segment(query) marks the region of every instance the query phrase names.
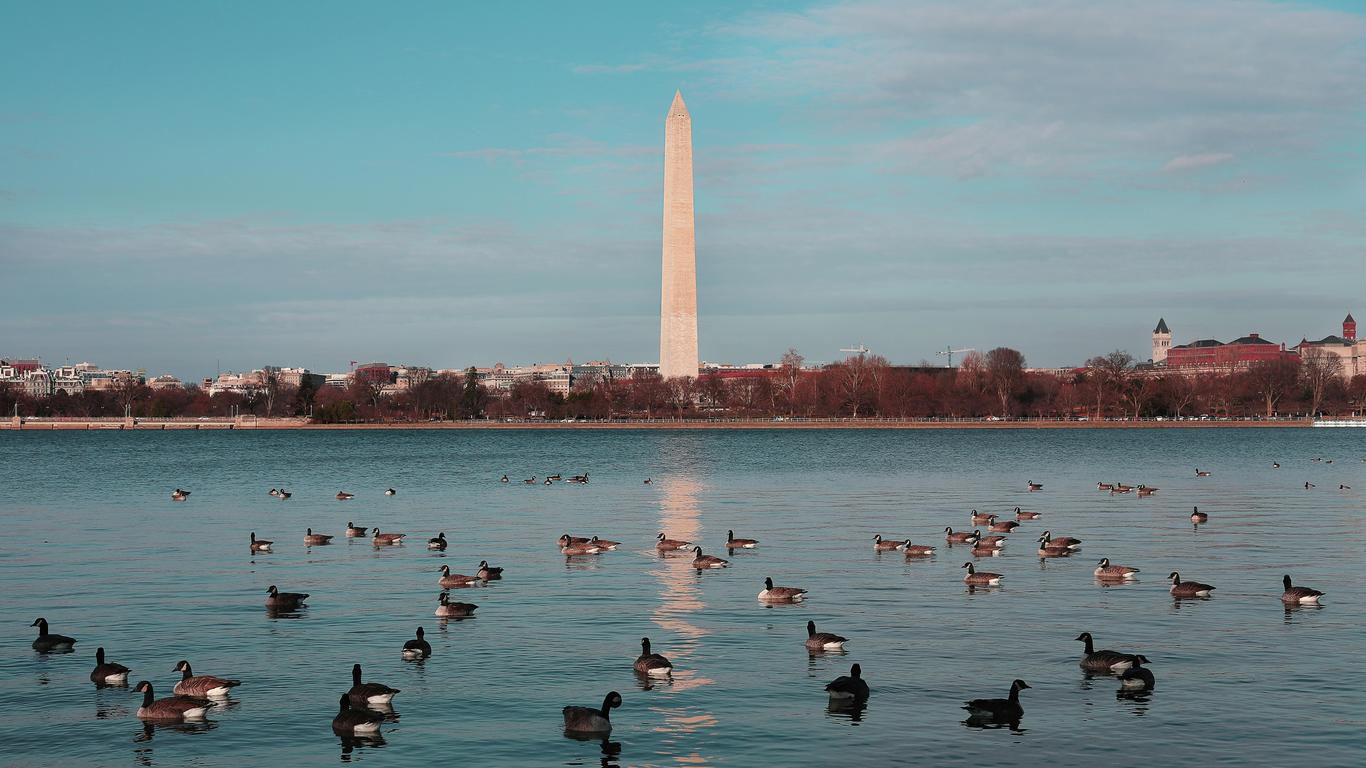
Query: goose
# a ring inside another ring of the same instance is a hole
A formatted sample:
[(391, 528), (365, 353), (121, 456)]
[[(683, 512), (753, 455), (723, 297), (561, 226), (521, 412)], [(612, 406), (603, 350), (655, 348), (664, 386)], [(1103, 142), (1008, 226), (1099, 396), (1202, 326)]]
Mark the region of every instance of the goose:
[(1194, 523), (1198, 524), (1207, 522), (1209, 518), (1209, 514), (1200, 512), (1197, 507), (1193, 507), (1193, 511), (1190, 516), (1190, 520)]
[(456, 602), (449, 602), (449, 592), (442, 592), (439, 596), (439, 604), (436, 610), (435, 615), (442, 618), (462, 618), (471, 617), (478, 606), (470, 603)]
[(1004, 699), (976, 699), (968, 701), (963, 708), (971, 714), (982, 716), (988, 716), (995, 720), (1012, 721), (1018, 721), (1024, 713), (1019, 700), (1019, 691), (1031, 688), (1027, 683), (1022, 680), (1016, 679), (1011, 685), (1008, 697)]
[(736, 538), (733, 530), (728, 530), (726, 546), (727, 549), (752, 549), (758, 546), (759, 540), (743, 538)]
[(1004, 547), (1006, 543), (1007, 537), (999, 535), (981, 537), (978, 531), (974, 531), (974, 535), (978, 537), (974, 543), (974, 548), (984, 548), (999, 549)]
[(536, 475), (531, 477), (523, 480), (522, 483), (530, 485), (536, 483)]
[(268, 540), (258, 540), (254, 532), (251, 532), (250, 537), (250, 551), (255, 552), (270, 552), (273, 542)]
[(810, 651), (841, 650), (848, 641), (845, 637), (830, 633), (822, 632), (817, 633), (814, 621), (808, 620), (807, 625), (807, 638), (805, 642), (806, 648)]
[(652, 479), (650, 478), (645, 478), (643, 482), (644, 485), (652, 485)]
[(588, 473), (585, 473), (581, 475), (576, 475), (571, 477), (568, 482), (579, 484), (585, 484), (589, 482)]
[(302, 606), (310, 594), (302, 593), (280, 592), (275, 585), (270, 585), (267, 591), (268, 597), (264, 604), (269, 608), (289, 610)]
[(1028, 489), (1030, 492), (1035, 491), (1042, 490), (1043, 486), (1042, 484), (1031, 481), (1027, 481)]
[(1017, 520), (1033, 520), (1041, 517), (1041, 513), (1035, 512), (1023, 512), (1019, 507), (1015, 507), (1014, 512)]
[(717, 557), (703, 554), (700, 545), (693, 549), (695, 557), (692, 562), (692, 566), (696, 569), (700, 570), (722, 568), (728, 567), (730, 561)]
[(505, 484), (510, 482), (509, 477), (505, 474), (503, 474), (500, 479), (500, 482)]
[(468, 576), (460, 574), (451, 574), (449, 565), (442, 565), (439, 570), (443, 574), (438, 583), (441, 587), (447, 589), (455, 587), (460, 587), (473, 586), (482, 580), (478, 576)]
[(377, 733), (384, 719), (384, 715), (377, 712), (352, 707), (349, 695), (341, 694), (339, 701), (339, 711), (332, 721), (332, 728), (335, 733), (342, 736), (361, 734), (370, 734)]
[(590, 539), (589, 544), (603, 550), (616, 550), (620, 544), (620, 542), (602, 539), (595, 535)]
[(587, 543), (570, 543), (561, 547), (562, 554), (569, 556), (600, 554), (603, 550), (600, 548)]
[(481, 560), (477, 574), (479, 578), (486, 581), (491, 580), (498, 580), (502, 578), (503, 568), (490, 566), (486, 560)]
[(1116, 483), (1114, 487), (1110, 490), (1111, 494), (1126, 494), (1131, 492), (1135, 489), (1131, 486), (1120, 483)]
[(904, 546), (903, 540), (884, 540), (880, 533), (874, 536), (874, 549), (878, 551), (899, 550)]
[(358, 526), (353, 523), (355, 522), (348, 521), (346, 535), (349, 538), (354, 538), (365, 537), (369, 531), (368, 526), (362, 525)]
[(946, 541), (953, 543), (966, 543), (970, 544), (976, 542), (978, 535), (974, 532), (954, 532), (950, 526), (945, 528)]
[(973, 525), (989, 524), (995, 516), (988, 513), (982, 513), (975, 509), (971, 510), (971, 521)]
[(999, 574), (988, 572), (977, 572), (972, 562), (966, 562), (962, 567), (968, 571), (963, 580), (967, 585), (981, 585), (994, 586), (999, 585), (1003, 577)]
[(1137, 490), (1138, 497), (1144, 497), (1152, 495), (1160, 489), (1152, 487), (1140, 486)]
[(1316, 487), (1316, 485), (1310, 482), (1305, 481), (1304, 488), (1307, 490)]
[(758, 593), (758, 599), (762, 601), (775, 602), (795, 602), (805, 599), (808, 590), (791, 587), (775, 587), (771, 578), (765, 578), (765, 589)]
[(825, 689), (832, 701), (862, 701), (867, 699), (869, 695), (869, 688), (867, 684), (861, 677), (861, 667), (857, 663), (852, 665), (849, 676), (840, 676), (826, 685)]
[(587, 545), (591, 541), (587, 538), (577, 537), (573, 537), (568, 534), (563, 534), (557, 541), (558, 546), (562, 548), (573, 545)]
[(429, 550), (445, 551), (448, 545), (444, 532), (440, 532), (437, 537), (429, 539), (427, 546)]
[(557, 482), (562, 480), (562, 475), (558, 473), (556, 474), (547, 476), (546, 480), (555, 481)]
[(667, 538), (665, 533), (662, 532), (657, 535), (656, 549), (660, 551), (671, 551), (687, 549), (692, 546), (691, 542)]
[(1272, 467), (1276, 469), (1279, 469), (1281, 465), (1280, 464), (1279, 462), (1273, 462)]
[(1102, 558), (1094, 572), (1096, 578), (1104, 580), (1130, 580), (1136, 577), (1140, 570), (1136, 568), (1124, 566), (1112, 565), (1109, 558)]
[(316, 534), (308, 527), (304, 542), (306, 546), (317, 545), (329, 545), (333, 537), (332, 535)]
[(1339, 486), (1339, 490), (1351, 490), (1351, 486), (1346, 485), (1344, 484), (1340, 484)]
[(911, 539), (906, 539), (902, 545), (902, 549), (906, 557), (923, 557), (935, 555), (935, 547), (924, 545), (916, 545), (912, 544)]
[(178, 488), (177, 488), (170, 494), (173, 501), (186, 501), (191, 492)]
[(1325, 594), (1321, 591), (1301, 586), (1293, 586), (1291, 578), (1288, 574), (1283, 577), (1284, 592), (1281, 597), (1283, 602), (1294, 604), (1318, 604), (1320, 599)]
[(1097, 489), (1106, 491), (1113, 490), (1115, 484), (1111, 483), (1097, 482)]
[(1203, 471), (1197, 468), (1195, 470), (1195, 477), (1209, 477), (1212, 473), (1209, 471)]
[(368, 705), (388, 705), (400, 690), (378, 683), (362, 683), (362, 670), (360, 664), (353, 664), (352, 673), (353, 684), (347, 694), (353, 705), (364, 707)]
[(1071, 537), (1051, 537), (1051, 531), (1045, 531), (1040, 536), (1038, 540), (1048, 547), (1064, 547), (1068, 549), (1075, 550), (1080, 549), (1081, 544), (1081, 540)]
[(269, 496), (274, 497), (279, 497), (280, 491), (275, 488), (271, 488), (268, 493)]
[(416, 630), (416, 637), (405, 642), (402, 649), (402, 657), (406, 659), (416, 659), (428, 657), (432, 654), (432, 648), (429, 642), (425, 640), (423, 627), (419, 626)]
[(287, 500), (292, 497), (292, 492), (288, 492), (281, 488), (277, 495), (282, 500)]
[(1002, 555), (1002, 550), (994, 546), (983, 544), (975, 544), (971, 550), (970, 554), (975, 558), (986, 557), (998, 557)]
[(172, 672), (182, 672), (182, 678), (174, 687), (173, 694), (195, 698), (227, 698), (230, 689), (241, 685), (241, 680), (219, 678), (211, 675), (194, 675), (188, 660), (182, 660), (175, 665)]
[(663, 655), (651, 652), (650, 640), (646, 637), (641, 639), (641, 654), (634, 662), (633, 668), (636, 672), (650, 676), (658, 676), (662, 677), (671, 675), (673, 664)]
[(1041, 540), (1037, 553), (1042, 558), (1052, 558), (1069, 557), (1073, 554), (1073, 550), (1063, 546), (1055, 546)]
[(49, 625), (45, 618), (39, 617), (30, 626), (38, 626), (38, 637), (32, 642), (32, 648), (39, 652), (62, 651), (70, 651), (77, 641), (73, 638), (62, 635), (49, 633)]
[(343, 491), (338, 491), (335, 497), (338, 500), (349, 500), (354, 498), (355, 494)]
[(130, 671), (125, 665), (106, 661), (104, 647), (98, 647), (96, 653), (96, 666), (90, 674), (91, 681), (97, 685), (125, 685)]
[(1214, 587), (1210, 585), (1197, 582), (1183, 582), (1178, 572), (1174, 571), (1168, 577), (1172, 582), (1169, 592), (1176, 598), (1203, 597), (1209, 597)]
[(395, 496), (397, 492), (394, 488), (391, 487), (384, 491), (383, 495), (388, 496)]
[(562, 711), (564, 722), (564, 727), (566, 731), (578, 733), (607, 733), (611, 731), (610, 710), (622, 706), (622, 697), (618, 692), (612, 691), (606, 695), (600, 708), (595, 708), (580, 706), (565, 706)]
[(548, 486), (553, 484), (554, 481), (550, 478), (546, 477), (543, 484)]
[(1155, 686), (1155, 681), (1152, 671), (1141, 665), (1151, 662), (1146, 656), (1138, 654), (1133, 656), (1132, 666), (1123, 672), (1120, 676), (1120, 690), (1132, 692), (1153, 690)]
[(994, 520), (997, 515), (991, 515), (993, 519), (989, 525), (988, 530), (992, 532), (1005, 533), (1011, 533), (1014, 529), (1019, 527), (1020, 523), (1013, 521), (1002, 521), (998, 522)]
[(1093, 638), (1090, 632), (1083, 632), (1075, 639), (1084, 643), (1084, 654), (1078, 665), (1083, 669), (1092, 672), (1115, 673), (1123, 672), (1132, 666), (1136, 657), (1131, 654), (1122, 653), (1107, 649), (1095, 650), (1093, 644)]
[(378, 527), (373, 528), (372, 544), (375, 546), (389, 546), (402, 544), (406, 534), (398, 533), (381, 533)]
[(147, 681), (140, 681), (133, 691), (143, 694), (143, 702), (136, 712), (137, 717), (144, 720), (158, 720), (173, 721), (196, 720), (202, 719), (208, 710), (216, 704), (208, 700), (174, 696), (155, 700), (152, 684)]

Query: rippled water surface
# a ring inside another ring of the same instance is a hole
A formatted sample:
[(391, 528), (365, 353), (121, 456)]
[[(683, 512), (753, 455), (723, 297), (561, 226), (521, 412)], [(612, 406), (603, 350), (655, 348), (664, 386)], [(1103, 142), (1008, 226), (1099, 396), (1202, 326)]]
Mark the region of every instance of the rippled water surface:
[[(1366, 430), (1221, 430), (445, 432), (0, 433), (0, 712), (0, 763), (30, 765), (436, 764), (563, 765), (1173, 764), (1360, 765), (1366, 740), (1366, 601), (1362, 601)], [(123, 688), (96, 690), (87, 678), (97, 645), (169, 696), (182, 657), (198, 672), (242, 679), (230, 703), (196, 728), (145, 727), (134, 716), (140, 697)], [(969, 550), (944, 546), (943, 527), (970, 529), (969, 509), (1005, 512), (1016, 506), (1043, 514), (1013, 533), (1001, 557), (977, 559), (978, 568), (1004, 574), (1002, 586), (971, 592), (961, 582)], [(328, 726), (356, 661), (369, 679), (402, 689), (380, 743), (343, 744)], [(1148, 698), (1117, 699), (1114, 678), (1086, 679), (1077, 666), (1084, 629), (1103, 647), (1147, 654), (1159, 684)], [(473, 575), (481, 558), (507, 569), (504, 580), (451, 595), (480, 606), (475, 619), (443, 623), (434, 617), (440, 564)], [(624, 695), (609, 742), (568, 740), (560, 728), (564, 704), (597, 705), (610, 689)], [(964, 699), (1003, 696), (1013, 678), (1029, 681), (1019, 728), (978, 729), (965, 724)], [(830, 711), (822, 686), (860, 662), (873, 691), (864, 711)], [(697, 574), (686, 557), (658, 558), (651, 545), (659, 530), (732, 560), (731, 568)], [(644, 685), (631, 671), (643, 635), (675, 664), (673, 679)], [(562, 532), (624, 541), (608, 555), (565, 559), (553, 542)], [(79, 640), (74, 654), (41, 656), (30, 649), (36, 616)], [(939, 555), (921, 563), (871, 549), (874, 533), (939, 546)], [(409, 533), (409, 545), (382, 549), (341, 536), (348, 521)], [(846, 654), (809, 655), (803, 646), (805, 620), (851, 638)], [(313, 595), (298, 616), (268, 616), (263, 603), (268, 584)], [(1085, 541), (1073, 558), (1040, 561), (1032, 540), (1045, 529)], [(1328, 592), (1322, 607), (1282, 609), (1281, 574)], [(1164, 578), (1171, 570), (1218, 587), (1210, 600), (1172, 601)], [(768, 607), (755, 600), (764, 578), (811, 591), (804, 605)], [(1105, 587), (1091, 576), (1100, 556), (1143, 569), (1137, 583)], [(436, 651), (422, 664), (402, 661), (398, 650), (421, 624)], [(1150, 498), (1096, 492), (1098, 479), (1160, 487)], [(522, 477), (590, 472), (590, 484), (523, 485)], [(726, 529), (761, 540), (760, 549), (726, 555)], [(305, 528), (338, 535), (333, 546), (303, 547)], [(428, 553), (423, 542), (442, 530), (453, 543), (446, 553)], [(270, 554), (249, 554), (248, 532), (277, 542)], [(1212, 516), (1198, 531), (1187, 520), (1193, 504)], [(265, 492), (283, 484), (294, 496), (282, 503)], [(168, 499), (175, 486), (192, 490), (188, 503)]]

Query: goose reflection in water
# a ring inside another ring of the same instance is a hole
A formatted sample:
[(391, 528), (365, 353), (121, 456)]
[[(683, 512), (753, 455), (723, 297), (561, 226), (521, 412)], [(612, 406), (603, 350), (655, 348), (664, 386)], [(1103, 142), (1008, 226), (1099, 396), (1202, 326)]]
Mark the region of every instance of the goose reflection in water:
[(1136, 717), (1142, 717), (1148, 714), (1153, 696), (1153, 691), (1133, 691), (1120, 689), (1115, 694), (1117, 701), (1126, 702), (1130, 704), (1129, 708)]
[(1024, 734), (1028, 730), (1021, 727), (1022, 717), (998, 716), (987, 714), (972, 714), (962, 722), (965, 727), (972, 729), (990, 730), (1007, 729), (1016, 734)]
[[(618, 742), (609, 740), (609, 738), (600, 734), (583, 733), (571, 731), (563, 731), (564, 736), (569, 739), (581, 742), (593, 742), (599, 744), (601, 752), (600, 765), (604, 768), (615, 768), (620, 765), (619, 760), (622, 745)], [(569, 762), (570, 765), (581, 765), (580, 758), (576, 753), (575, 759)]]
[(167, 721), (143, 721), (133, 740), (137, 743), (151, 742), (158, 733), (175, 732), (192, 735), (204, 733), (216, 729), (218, 725), (217, 721), (206, 720), (177, 722)]
[(826, 715), (833, 720), (842, 721), (848, 721), (852, 725), (856, 726), (860, 724), (868, 707), (867, 700), (831, 700), (826, 706)]
[(376, 733), (372, 735), (358, 735), (338, 736), (341, 747), (340, 759), (344, 762), (350, 762), (353, 752), (359, 748), (379, 748), (385, 746), (386, 742), (382, 734)]

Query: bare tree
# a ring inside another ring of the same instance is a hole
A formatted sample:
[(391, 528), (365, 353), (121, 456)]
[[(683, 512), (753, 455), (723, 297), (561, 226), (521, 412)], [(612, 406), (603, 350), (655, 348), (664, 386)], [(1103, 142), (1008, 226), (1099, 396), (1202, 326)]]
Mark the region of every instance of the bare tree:
[(1253, 389), (1262, 399), (1265, 405), (1265, 416), (1269, 418), (1275, 414), (1276, 406), (1288, 391), (1296, 385), (1299, 377), (1298, 362), (1284, 357), (1279, 357), (1272, 360), (1261, 361), (1251, 364), (1245, 374)]
[(1310, 395), (1310, 416), (1317, 415), (1324, 400), (1326, 390), (1341, 377), (1342, 363), (1340, 356), (1320, 347), (1310, 347), (1301, 351), (1301, 374), (1306, 388)]
[(779, 377), (780, 387), (788, 405), (789, 416), (793, 415), (795, 410), (796, 390), (801, 378), (805, 358), (794, 348), (789, 348), (782, 356), (780, 363), (780, 370)]
[(281, 385), (279, 380), (274, 371), (268, 371), (264, 373), (264, 380), (261, 393), (265, 406), (267, 417), (271, 417), (273, 413), (274, 404), (280, 392)]
[(1010, 402), (1024, 375), (1025, 358), (1019, 351), (1005, 347), (999, 347), (988, 351), (985, 360), (987, 380), (999, 403), (1001, 417), (1010, 416)]
[(842, 363), (838, 364), (840, 389), (847, 403), (852, 406), (852, 417), (857, 419), (859, 409), (863, 396), (868, 367), (864, 357), (859, 354), (848, 358)]
[(1133, 420), (1138, 419), (1144, 406), (1151, 401), (1158, 388), (1158, 383), (1156, 378), (1146, 375), (1132, 375), (1120, 391), (1121, 396), (1126, 405), (1130, 407)]
[(1192, 405), (1196, 399), (1197, 391), (1196, 383), (1192, 377), (1180, 374), (1169, 373), (1161, 378), (1161, 382), (1167, 393), (1168, 401), (1174, 415), (1179, 419), (1182, 415), (1184, 410)]
[(1088, 382), (1096, 398), (1096, 418), (1102, 418), (1107, 394), (1122, 391), (1127, 383), (1134, 366), (1134, 359), (1128, 352), (1116, 350), (1104, 356), (1093, 357), (1086, 362)]

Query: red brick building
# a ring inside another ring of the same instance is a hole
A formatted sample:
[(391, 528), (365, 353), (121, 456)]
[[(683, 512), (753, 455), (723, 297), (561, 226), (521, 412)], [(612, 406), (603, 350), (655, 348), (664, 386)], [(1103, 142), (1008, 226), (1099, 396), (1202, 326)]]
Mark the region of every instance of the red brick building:
[(1232, 370), (1247, 367), (1255, 363), (1283, 359), (1298, 362), (1299, 358), (1295, 352), (1286, 350), (1284, 344), (1278, 344), (1262, 338), (1256, 333), (1251, 333), (1246, 336), (1226, 343), (1213, 339), (1202, 339), (1187, 344), (1172, 346), (1167, 352), (1165, 363), (1168, 369), (1191, 369)]

